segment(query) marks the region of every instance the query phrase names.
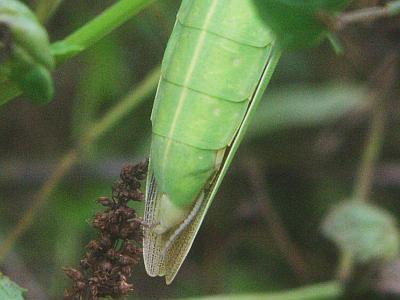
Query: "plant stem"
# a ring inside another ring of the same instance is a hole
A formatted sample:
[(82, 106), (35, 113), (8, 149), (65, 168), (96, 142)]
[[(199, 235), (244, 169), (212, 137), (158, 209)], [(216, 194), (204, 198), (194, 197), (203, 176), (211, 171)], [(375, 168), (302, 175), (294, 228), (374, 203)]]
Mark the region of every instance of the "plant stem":
[[(396, 50), (393, 54), (385, 56), (383, 63), (378, 68), (371, 78), (370, 82), (371, 90), (371, 97), (370, 101), (373, 105), (372, 118), (364, 152), (363, 152), (360, 165), (354, 186), (353, 193), (353, 199), (356, 201), (369, 201), (374, 179), (374, 172), (383, 144), (384, 133), (387, 110), (387, 96), (394, 86), (397, 76), (398, 54)], [(340, 280), (345, 280), (351, 272), (353, 268), (353, 259), (349, 253), (342, 253), (340, 258), (337, 272)]]
[(160, 67), (156, 67), (156, 68), (152, 70), (142, 82), (135, 88), (119, 103), (111, 110), (99, 121), (91, 126), (91, 129), (87, 133), (83, 135), (78, 144), (80, 148), (85, 147), (90, 144), (91, 144), (136, 108), (139, 104), (143, 102), (155, 88), (158, 82), (160, 74)]
[(398, 53), (395, 53), (386, 57), (372, 78), (371, 85), (376, 87), (371, 91), (373, 105), (372, 118), (365, 149), (362, 155), (360, 166), (354, 187), (353, 198), (359, 201), (368, 201), (371, 191), (373, 183), (375, 166), (379, 158), (383, 143), (386, 115), (387, 115), (387, 97), (394, 84), (396, 76), (396, 69), (398, 57)]
[(359, 23), (371, 22), (376, 20), (393, 16), (400, 14), (400, 1), (398, 0), (387, 2), (384, 6), (379, 6), (363, 8), (343, 13), (337, 16), (330, 16), (323, 12), (319, 13), (319, 16), (324, 23), (333, 31), (339, 31), (351, 25)]
[(37, 17), (42, 24), (45, 24), (51, 17), (54, 14), (58, 7), (62, 2), (62, 0), (39, 0), (37, 4), (35, 9), (35, 13)]
[(327, 282), (306, 287), (294, 289), (293, 290), (273, 293), (244, 294), (226, 295), (220, 295), (207, 297), (189, 298), (184, 300), (257, 300), (261, 299), (274, 300), (333, 300), (338, 299), (342, 295), (342, 291), (338, 282)]
[(18, 239), (29, 229), (33, 222), (35, 217), (40, 209), (66, 174), (68, 173), (78, 160), (84, 151), (86, 149), (108, 131), (111, 129), (120, 121), (145, 100), (148, 99), (149, 95), (154, 91), (159, 79), (160, 68), (158, 67), (150, 72), (148, 76), (123, 99), (100, 120), (93, 125), (91, 130), (81, 138), (77, 147), (71, 150), (64, 155), (51, 175), (43, 185), (41, 189), (33, 196), (32, 204), (27, 210), (12, 231), (5, 237), (0, 246), (0, 262), (3, 261)]
[(76, 160), (78, 152), (74, 150), (67, 153), (61, 160), (57, 166), (56, 170), (52, 174), (50, 178), (44, 183), (42, 187), (35, 195), (32, 200), (32, 204), (24, 214), (17, 224), (13, 229), (5, 238), (1, 243), (0, 252), (0, 262), (4, 260), (11, 249), (19, 237), (30, 227), (33, 222), (34, 218), (36, 214), (43, 205), (43, 204), (53, 191), (54, 189), (67, 172), (69, 171)]
[(361, 201), (368, 201), (373, 182), (375, 166), (379, 158), (383, 142), (385, 124), (386, 114), (386, 107), (385, 103), (381, 102), (379, 103), (375, 103), (370, 127), (364, 152), (363, 152), (354, 189), (354, 199)]
[[(102, 38), (121, 25), (156, 0), (120, 0), (115, 4), (108, 8), (98, 16), (62, 40), (54, 43), (51, 46), (52, 52), (58, 65), (78, 54), (94, 44)], [(11, 82), (0, 82), (1, 96), (0, 106), (8, 102), (21, 94), (21, 91)]]
[(275, 243), (278, 249), (291, 267), (296, 275), (303, 283), (310, 279), (310, 274), (303, 256), (297, 246), (291, 239), (279, 214), (275, 208), (269, 196), (267, 189), (267, 183), (265, 177), (265, 170), (261, 164), (254, 157), (254, 155), (249, 154), (244, 167), (248, 174), (251, 189), (260, 211), (264, 215), (264, 219)]
[(340, 282), (344, 282), (348, 279), (352, 272), (353, 268), (353, 258), (350, 252), (343, 250), (342, 250), (340, 254), (339, 262), (337, 268), (337, 272), (336, 277)]
[[(61, 62), (74, 56), (94, 44), (115, 29), (127, 21), (145, 7), (156, 0), (120, 0), (95, 18), (77, 30), (61, 41), (57, 42), (52, 45), (53, 52), (59, 63), (61, 57)], [(72, 49), (72, 51), (68, 51), (68, 49)]]
[(349, 25), (362, 22), (370, 22), (382, 18), (393, 16), (400, 13), (400, 1), (391, 1), (381, 7), (376, 7), (364, 8), (340, 15), (337, 19), (337, 25), (339, 30)]

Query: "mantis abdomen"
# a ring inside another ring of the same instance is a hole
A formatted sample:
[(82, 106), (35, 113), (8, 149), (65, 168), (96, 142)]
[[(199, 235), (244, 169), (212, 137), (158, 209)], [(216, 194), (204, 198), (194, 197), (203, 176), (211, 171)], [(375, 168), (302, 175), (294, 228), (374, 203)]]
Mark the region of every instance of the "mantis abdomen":
[(165, 247), (174, 235), (180, 224), (185, 224), (189, 215), (193, 217), (193, 207), (200, 201), (208, 201), (206, 190), (212, 183), (220, 168), (226, 151), (234, 140), (247, 112), (254, 93), (264, 71), (271, 49), (271, 35), (268, 29), (259, 18), (252, 0), (187, 0), (182, 3), (175, 26), (167, 47), (163, 61), (161, 77), (152, 114), (153, 133), (150, 160), (150, 170), (152, 178), (147, 193), (145, 220), (153, 225), (152, 230), (145, 233), (145, 257), (146, 269), (150, 275), (164, 275), (165, 271), (160, 253), (166, 253), (159, 247)]
[[(264, 67), (268, 52), (269, 40), (264, 37), (269, 34), (261, 24), (255, 24), (258, 19), (248, 17), (256, 12), (247, 10), (254, 8), (246, 1), (208, 1), (185, 1), (181, 9), (164, 57), (161, 78), (152, 117), (153, 127), (153, 140), (151, 157), (155, 178), (159, 189), (167, 195), (172, 204), (184, 210), (190, 209), (195, 199), (211, 176), (218, 168), (224, 149), (231, 143), (247, 109), (249, 101), (259, 80)], [(167, 228), (175, 227), (174, 221), (170, 225), (165, 219)]]

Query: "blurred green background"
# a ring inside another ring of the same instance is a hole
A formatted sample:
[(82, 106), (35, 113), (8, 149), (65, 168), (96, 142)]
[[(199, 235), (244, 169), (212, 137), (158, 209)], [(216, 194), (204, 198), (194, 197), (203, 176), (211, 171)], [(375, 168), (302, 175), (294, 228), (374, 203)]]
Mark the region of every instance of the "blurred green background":
[[(254, 121), (227, 175), (187, 259), (173, 284), (166, 287), (162, 279), (147, 277), (142, 263), (137, 266), (134, 276), (135, 292), (131, 299), (156, 299), (168, 297), (184, 297), (225, 293), (242, 293), (275, 291), (333, 279), (335, 274), (338, 252), (332, 244), (320, 235), (320, 223), (333, 205), (350, 196), (365, 140), (376, 78), (372, 76), (386, 57), (398, 47), (400, 22), (398, 18), (346, 29), (339, 35), (346, 53), (338, 57), (327, 42), (318, 48), (287, 54), (283, 56)], [(94, 46), (61, 66), (54, 74), (56, 93), (54, 102), (45, 106), (35, 106), (21, 98), (0, 108), (0, 238), (10, 232), (32, 202), (32, 198), (57, 165), (60, 158), (77, 144), (78, 138), (160, 64), (180, 1), (164, 0), (156, 2)], [(145, 159), (149, 149), (150, 119), (154, 91), (150, 97), (106, 134), (88, 148), (40, 210), (28, 232), (21, 237), (1, 266), (3, 272), (28, 290), (28, 299), (61, 299), (64, 288), (71, 284), (62, 271), (62, 266), (77, 266), (88, 242), (96, 233), (87, 223), (100, 207), (95, 201), (99, 196), (110, 195), (111, 187), (124, 163), (135, 163)], [(400, 169), (399, 85), (391, 91), (383, 152), (375, 175), (373, 200), (399, 217)], [(51, 41), (61, 39), (87, 22), (115, 1), (63, 1), (47, 25)], [(353, 3), (353, 9), (378, 2), (361, 0)], [(137, 204), (138, 211), (142, 211), (143, 205)]]

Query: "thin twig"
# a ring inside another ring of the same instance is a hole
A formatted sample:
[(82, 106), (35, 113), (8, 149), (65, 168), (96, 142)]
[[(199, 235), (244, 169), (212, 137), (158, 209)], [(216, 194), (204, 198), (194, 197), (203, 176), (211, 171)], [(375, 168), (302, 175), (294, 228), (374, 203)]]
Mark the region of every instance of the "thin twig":
[(250, 184), (254, 194), (254, 197), (262, 213), (277, 247), (289, 264), (298, 278), (303, 281), (307, 281), (310, 277), (310, 273), (307, 267), (307, 265), (300, 251), (292, 240), (291, 240), (289, 235), (285, 228), (284, 224), (275, 208), (274, 207), (266, 189), (267, 183), (265, 179), (265, 173), (263, 168), (260, 163), (259, 163), (249, 155), (246, 161), (245, 169), (248, 174)]
[(344, 13), (337, 16), (332, 16), (323, 12), (318, 15), (323, 22), (333, 31), (340, 31), (349, 26), (359, 23), (366, 23), (375, 21), (379, 19), (390, 17), (400, 13), (400, 1), (391, 1), (384, 6), (380, 6), (364, 8)]
[(386, 104), (382, 102), (380, 103), (376, 103), (374, 109), (370, 127), (366, 144), (362, 157), (354, 189), (354, 199), (362, 201), (368, 201), (371, 190), (373, 181), (375, 166), (380, 154), (383, 142), (386, 113)]
[[(373, 104), (372, 118), (365, 149), (362, 155), (361, 161), (357, 176), (355, 181), (353, 193), (353, 199), (360, 201), (368, 201), (369, 199), (373, 184), (375, 170), (383, 144), (384, 131), (387, 112), (387, 99), (388, 95), (393, 88), (395, 82), (397, 77), (398, 54), (396, 50), (394, 53), (386, 56), (383, 62), (371, 78), (370, 82), (371, 90), (371, 101)], [(352, 271), (353, 267), (353, 261), (351, 256), (347, 253), (343, 253), (340, 259), (337, 272), (339, 279), (343, 280), (347, 278)]]
[(44, 183), (42, 187), (34, 196), (32, 200), (32, 204), (24, 214), (18, 223), (14, 228), (5, 238), (1, 245), (0, 250), (0, 262), (3, 261), (19, 237), (30, 227), (33, 222), (35, 216), (40, 209), (58, 184), (65, 175), (71, 168), (75, 162), (77, 158), (78, 153), (76, 150), (72, 150), (65, 155), (63, 157), (55, 170), (49, 179)]
[(3, 261), (16, 242), (31, 226), (37, 214), (43, 205), (49, 198), (52, 193), (63, 178), (71, 169), (78, 160), (81, 154), (92, 144), (132, 111), (150, 95), (154, 90), (157, 84), (159, 76), (159, 66), (150, 72), (149, 75), (122, 100), (112, 109), (85, 134), (79, 142), (77, 147), (71, 150), (61, 158), (60, 162), (52, 174), (39, 191), (34, 196), (32, 200), (32, 204), (27, 210), (13, 230), (6, 236), (0, 247), (0, 262)]
[(385, 58), (384, 61), (372, 78), (371, 83), (374, 87), (371, 94), (373, 106), (372, 117), (367, 139), (365, 149), (362, 155), (360, 166), (354, 187), (354, 199), (362, 201), (368, 201), (373, 182), (375, 168), (382, 148), (384, 135), (385, 123), (387, 112), (387, 97), (394, 85), (397, 71), (396, 68), (398, 58), (398, 54), (396, 53)]

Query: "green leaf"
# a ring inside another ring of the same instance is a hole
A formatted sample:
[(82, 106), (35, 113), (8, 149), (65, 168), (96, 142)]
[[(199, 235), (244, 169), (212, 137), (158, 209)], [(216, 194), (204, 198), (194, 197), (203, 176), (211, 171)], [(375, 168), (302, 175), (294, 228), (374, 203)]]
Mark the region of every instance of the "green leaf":
[[(54, 67), (54, 59), (50, 51), (50, 45), (46, 30), (42, 26), (27, 6), (20, 2), (15, 0), (0, 0), (0, 28), (3, 38), (0, 42), (0, 50), (4, 56), (4, 61), (0, 66), (0, 74), (12, 82), (28, 96), (34, 103), (47, 103), (53, 98), (53, 83), (50, 72)], [(0, 99), (0, 103), (5, 102), (13, 95), (7, 92)]]
[[(56, 55), (56, 62), (59, 64), (76, 55), (98, 41), (105, 36), (128, 20), (156, 0), (120, 0), (106, 10), (97, 17), (71, 34), (62, 41), (54, 43), (50, 50), (51, 55)], [(32, 18), (38, 23), (36, 18), (32, 12), (23, 4), (15, 0), (0, 0), (0, 24), (2, 23), (1, 16), (2, 13), (11, 14), (11, 15), (20, 13), (22, 15), (26, 14), (27, 17)], [(0, 81), (0, 87), (6, 91), (0, 91), (0, 105), (3, 105), (21, 94), (21, 87), (15, 84), (5, 86)], [(0, 76), (4, 75), (4, 73), (0, 64)], [(25, 37), (33, 37), (30, 35), (25, 35)], [(2, 45), (0, 40), (0, 52)], [(40, 101), (45, 98), (41, 97)]]
[(25, 91), (25, 94), (37, 104), (45, 104), (52, 100), (54, 93), (54, 89), (51, 74), (46, 68), (41, 65), (35, 65), (30, 68), (25, 74), (21, 74), (18, 79), (20, 88)]
[(368, 92), (364, 87), (336, 82), (331, 83), (317, 86), (309, 86), (305, 85), (285, 87), (275, 90), (267, 91), (264, 100), (259, 106), (248, 132), (250, 138), (258, 137), (276, 131), (289, 128), (316, 126), (334, 121), (346, 114), (352, 111), (362, 110), (369, 104), (364, 100)]
[(346, 201), (340, 204), (331, 211), (323, 222), (322, 230), (324, 234), (328, 239), (332, 240), (343, 253), (348, 253), (355, 262), (364, 263), (374, 259), (387, 259), (394, 258), (399, 252), (400, 243), (398, 230), (395, 220), (392, 215), (380, 208), (360, 201)]
[(342, 11), (352, 0), (261, 0), (254, 0), (260, 13), (260, 15), (266, 23), (272, 30), (276, 36), (278, 41), (282, 48), (289, 49), (297, 49), (315, 46), (326, 36), (327, 30), (325, 26), (318, 18), (318, 13), (321, 12), (332, 14)]
[(7, 277), (0, 273), (0, 299), (5, 300), (24, 300), (23, 294), (26, 290), (22, 288), (12, 281)]

